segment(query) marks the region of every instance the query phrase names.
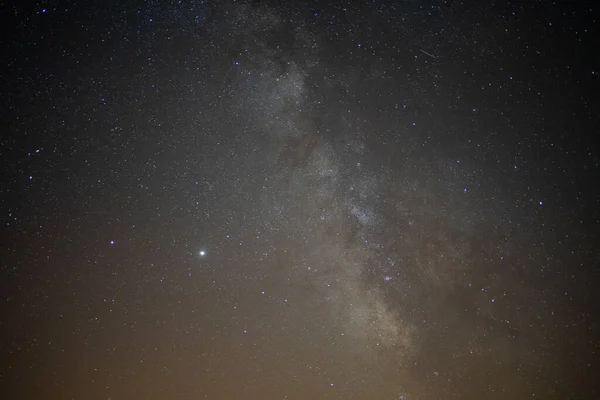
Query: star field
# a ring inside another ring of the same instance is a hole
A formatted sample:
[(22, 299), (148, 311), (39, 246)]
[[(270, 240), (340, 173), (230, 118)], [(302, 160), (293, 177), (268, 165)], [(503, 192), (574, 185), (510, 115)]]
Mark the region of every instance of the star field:
[(352, 399), (363, 400), (506, 399), (592, 399), (600, 396), (598, 383), (600, 344), (599, 308), (600, 216), (599, 155), (594, 133), (599, 125), (598, 7), (586, 2), (463, 3), (448, 1), (281, 2), (181, 1), (6, 4), (4, 15), (2, 92), (0, 278), (0, 397), (10, 399)]

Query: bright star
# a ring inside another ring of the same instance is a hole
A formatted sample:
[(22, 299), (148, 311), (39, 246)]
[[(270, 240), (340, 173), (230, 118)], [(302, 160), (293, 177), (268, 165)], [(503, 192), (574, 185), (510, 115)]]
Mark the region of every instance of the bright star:
[(199, 253), (200, 256), (205, 256), (206, 254), (207, 253), (203, 250), (202, 249)]

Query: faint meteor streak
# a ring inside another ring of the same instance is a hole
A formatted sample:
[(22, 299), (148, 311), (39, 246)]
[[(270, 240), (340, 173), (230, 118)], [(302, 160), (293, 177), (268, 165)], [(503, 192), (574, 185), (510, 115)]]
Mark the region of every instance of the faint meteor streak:
[(420, 50), (421, 52), (435, 59), (437, 58), (437, 57), (421, 49)]

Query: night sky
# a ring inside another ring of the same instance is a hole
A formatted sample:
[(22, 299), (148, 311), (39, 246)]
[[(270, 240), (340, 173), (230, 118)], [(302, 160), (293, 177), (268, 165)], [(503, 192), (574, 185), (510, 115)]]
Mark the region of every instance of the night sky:
[(600, 123), (600, 13), (595, 2), (445, 2), (428, 0), (341, 2), (132, 1), (4, 2), (1, 12), (0, 133), (0, 399), (432, 400), (437, 399), (600, 399), (600, 153), (595, 142)]

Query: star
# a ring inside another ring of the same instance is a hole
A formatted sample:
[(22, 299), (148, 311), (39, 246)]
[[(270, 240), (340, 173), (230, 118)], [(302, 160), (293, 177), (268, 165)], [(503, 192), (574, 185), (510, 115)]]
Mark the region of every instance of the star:
[[(0, 358), (11, 362), (1, 373), (5, 398), (64, 397), (116, 397), (118, 393), (140, 393), (140, 397), (273, 398), (432, 400), (443, 398), (566, 398), (596, 398), (598, 325), (597, 222), (600, 218), (597, 152), (589, 133), (600, 123), (597, 64), (579, 55), (595, 54), (591, 36), (599, 11), (572, 1), (545, 9), (523, 2), (510, 9), (429, 1), (327, 2), (180, 2), (148, 2), (142, 7), (70, 3), (66, 11), (41, 2), (24, 18), (10, 18), (5, 44), (8, 68), (0, 83), (7, 107), (9, 140), (3, 140), (2, 233), (0, 281), (9, 283), (0, 301), (4, 327), (27, 327), (27, 334), (0, 328)], [(82, 365), (76, 372), (38, 362), (51, 355), (60, 363)], [(39, 44), (52, 37), (52, 48)]]

